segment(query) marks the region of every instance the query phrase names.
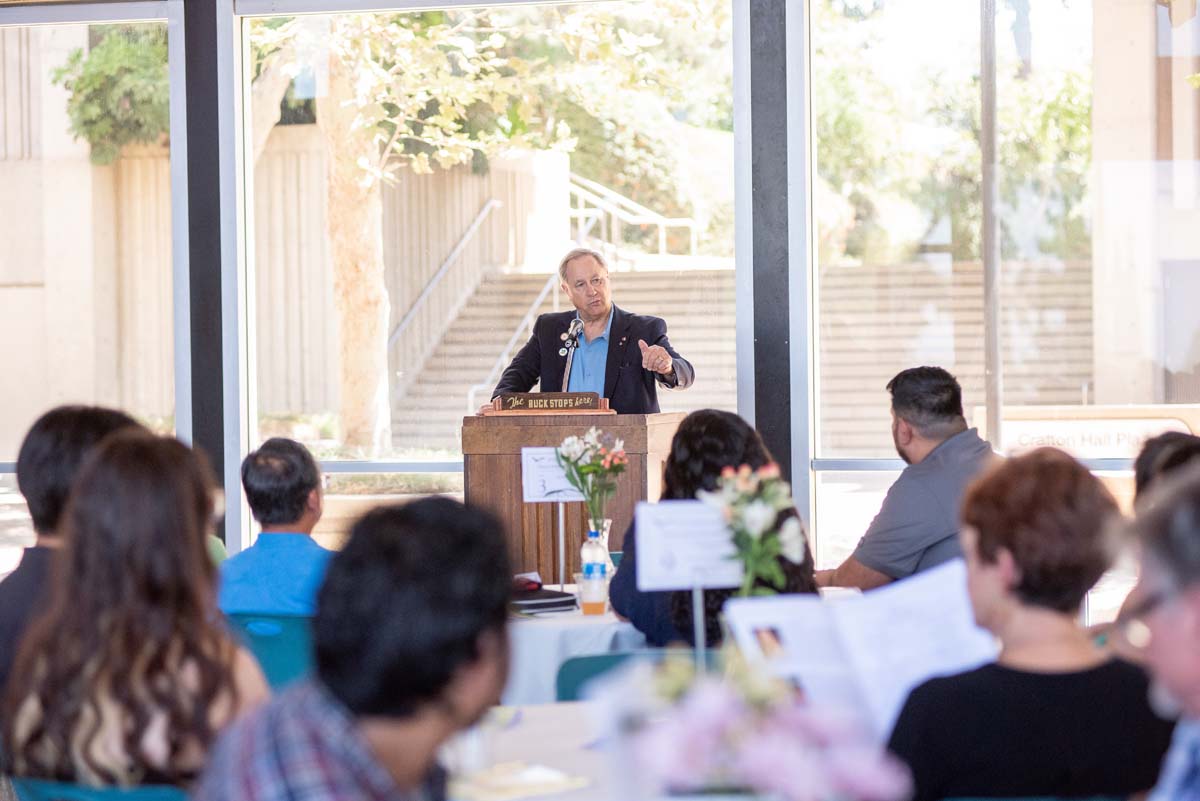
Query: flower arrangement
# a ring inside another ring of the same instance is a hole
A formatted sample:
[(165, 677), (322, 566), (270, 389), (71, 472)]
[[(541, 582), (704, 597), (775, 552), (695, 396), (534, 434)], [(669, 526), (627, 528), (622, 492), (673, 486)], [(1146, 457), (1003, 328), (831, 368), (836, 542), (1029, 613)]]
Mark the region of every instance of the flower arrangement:
[[(725, 649), (725, 674), (696, 676), (690, 658), (669, 658), (652, 673), (652, 688), (646, 692), (646, 673), (630, 672), (625, 681), (642, 685), (641, 702), (667, 706), (663, 709), (644, 708), (641, 720), (626, 719), (627, 753), (632, 755), (638, 770), (653, 786), (652, 791), (686, 792), (745, 789), (790, 801), (903, 801), (911, 792), (911, 778), (905, 766), (879, 746), (855, 719), (836, 710), (805, 704), (790, 684), (752, 667), (733, 649)], [(622, 687), (625, 697), (638, 695), (636, 688)]]
[(806, 548), (806, 537), (800, 521), (793, 512), (794, 505), (788, 483), (783, 480), (776, 464), (768, 464), (755, 471), (745, 464), (736, 470), (730, 466), (723, 470), (715, 491), (699, 491), (699, 499), (720, 509), (733, 534), (734, 545), (744, 568), (743, 582), (738, 592), (739, 596), (772, 595), (785, 588), (786, 578), (778, 560), (780, 556), (797, 565), (804, 561)]
[(604, 519), (605, 506), (617, 489), (617, 478), (626, 470), (627, 462), (623, 440), (608, 438), (593, 426), (583, 437), (573, 436), (566, 438), (556, 450), (557, 461), (564, 470), (569, 483), (584, 496), (589, 517), (593, 526), (599, 526)]

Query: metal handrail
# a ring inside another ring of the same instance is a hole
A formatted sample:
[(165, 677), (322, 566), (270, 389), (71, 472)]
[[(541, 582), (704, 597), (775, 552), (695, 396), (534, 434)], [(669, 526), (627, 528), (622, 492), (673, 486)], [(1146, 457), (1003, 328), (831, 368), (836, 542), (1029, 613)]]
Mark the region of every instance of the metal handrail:
[(478, 390), (493, 388), (504, 369), (511, 360), (511, 354), (527, 329), (531, 331), (538, 315), (538, 311), (550, 293), (556, 289), (559, 280), (557, 273), (552, 273), (531, 305), (498, 357), (485, 380), (470, 387), (467, 397), (467, 406), (468, 414), (473, 414), (477, 410), (476, 399)]
[(571, 172), (570, 180), (585, 189), (604, 198), (615, 205), (628, 209), (630, 214), (642, 217), (653, 218), (654, 222), (663, 221), (673, 223), (695, 223), (691, 218), (669, 218), (620, 194), (614, 190), (599, 183), (575, 174)]
[(392, 348), (407, 328), (449, 270), (478, 231), (482, 224), (491, 212), (503, 204), (493, 197), (487, 201), (451, 251), (389, 336), (388, 341), (388, 348)]
[[(666, 228), (687, 228), (689, 232), (689, 252), (695, 255), (698, 231), (695, 220), (691, 218), (668, 218), (600, 184), (572, 173), (569, 182), (569, 192), (581, 203), (588, 203), (624, 224), (635, 225), (652, 225), (658, 227), (658, 254), (666, 255)], [(602, 222), (602, 215), (598, 216), (581, 206), (571, 210), (571, 217), (576, 219), (579, 227), (579, 239), (584, 238), (592, 229), (595, 224)], [(588, 222), (586, 230), (582, 227), (585, 218)], [(603, 229), (611, 228), (604, 224)]]

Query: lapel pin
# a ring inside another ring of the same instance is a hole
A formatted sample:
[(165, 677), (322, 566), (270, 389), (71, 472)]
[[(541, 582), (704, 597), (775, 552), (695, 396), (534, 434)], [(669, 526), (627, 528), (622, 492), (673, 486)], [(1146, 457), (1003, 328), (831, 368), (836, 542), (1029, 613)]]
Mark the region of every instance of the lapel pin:
[(568, 338), (568, 333), (565, 332), (560, 335), (560, 340), (565, 342)]
[(567, 354), (567, 349), (565, 348), (561, 348), (558, 352), (559, 355), (565, 357)]

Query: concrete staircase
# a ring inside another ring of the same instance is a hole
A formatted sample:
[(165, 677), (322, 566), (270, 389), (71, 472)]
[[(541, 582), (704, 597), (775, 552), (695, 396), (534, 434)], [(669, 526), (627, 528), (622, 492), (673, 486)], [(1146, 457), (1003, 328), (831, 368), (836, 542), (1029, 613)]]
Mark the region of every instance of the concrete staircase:
[[(985, 404), (982, 269), (978, 263), (957, 263), (947, 269), (921, 263), (872, 267), (836, 267), (824, 269), (819, 280), (819, 439), (821, 455), (833, 457), (893, 456), (886, 383), (899, 369), (922, 364), (943, 365), (962, 382), (967, 417), (977, 425), (972, 412)], [(1090, 391), (1093, 371), (1092, 281), (1090, 262), (1033, 264), (1005, 262), (1001, 276), (1001, 342), (1003, 358), (1003, 396), (1005, 405), (1080, 404)]]
[[(460, 446), (460, 427), (471, 385), (484, 381), (502, 349), (547, 280), (547, 275), (495, 275), (486, 278), (449, 328), (423, 371), (404, 396), (393, 402), (393, 438), (395, 449), (404, 451), (457, 450)], [(614, 303), (632, 312), (660, 316), (667, 320), (671, 343), (696, 366), (697, 382), (686, 392), (659, 392), (662, 411), (687, 411), (710, 407), (736, 410), (735, 329), (734, 273), (729, 270), (693, 270), (685, 271), (615, 272), (611, 274)], [(554, 311), (551, 297), (539, 312)], [(487, 402), (490, 388), (479, 394), (479, 403)], [(565, 297), (560, 300), (560, 309), (571, 308)]]

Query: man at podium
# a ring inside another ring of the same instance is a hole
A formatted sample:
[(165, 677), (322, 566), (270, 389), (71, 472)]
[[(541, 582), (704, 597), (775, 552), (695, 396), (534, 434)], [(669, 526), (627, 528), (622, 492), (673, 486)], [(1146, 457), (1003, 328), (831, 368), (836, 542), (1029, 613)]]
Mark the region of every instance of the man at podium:
[(532, 336), (506, 369), (492, 394), (493, 399), (501, 394), (529, 392), (540, 381), (540, 391), (597, 392), (619, 414), (658, 413), (657, 387), (680, 390), (690, 387), (696, 377), (693, 366), (673, 349), (667, 337), (666, 322), (658, 317), (633, 314), (612, 305), (608, 268), (601, 253), (580, 247), (566, 254), (558, 268), (562, 288), (576, 308), (571, 311), (542, 314), (536, 321)]

